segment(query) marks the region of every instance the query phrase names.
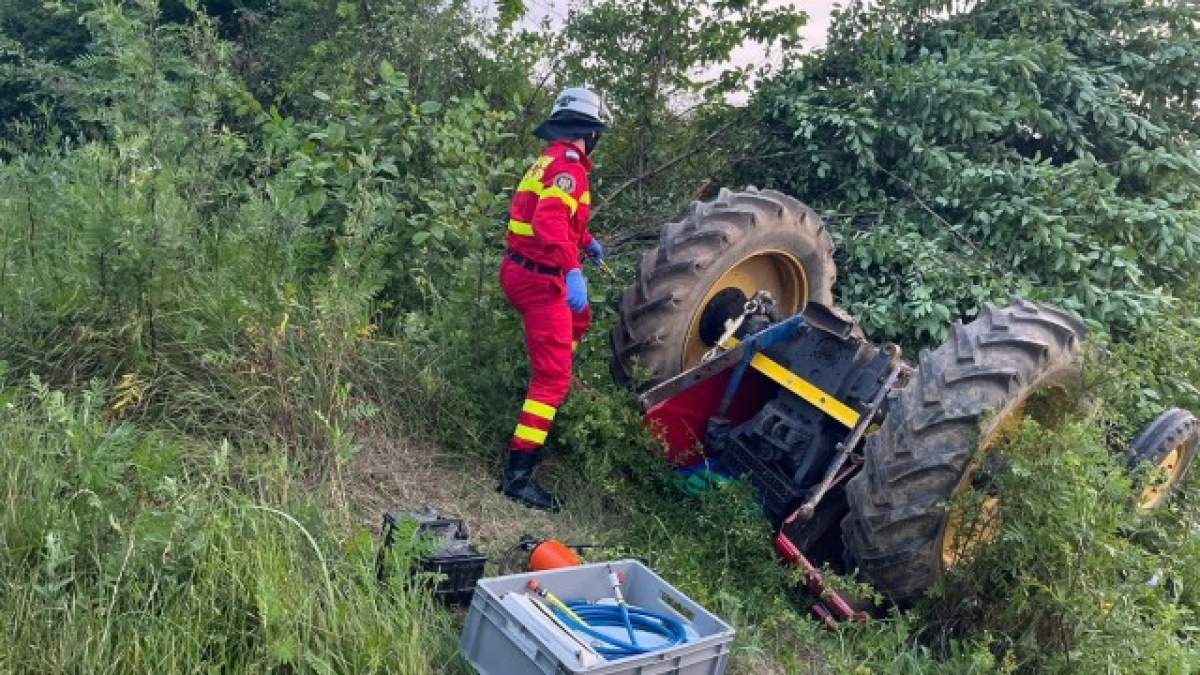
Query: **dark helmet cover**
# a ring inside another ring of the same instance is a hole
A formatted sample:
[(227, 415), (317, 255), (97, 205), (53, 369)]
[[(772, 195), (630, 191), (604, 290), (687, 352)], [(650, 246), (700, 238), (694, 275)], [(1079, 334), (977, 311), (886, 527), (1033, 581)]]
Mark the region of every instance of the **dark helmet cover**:
[(602, 133), (608, 129), (606, 124), (579, 112), (568, 110), (560, 110), (536, 127), (533, 131), (533, 135), (545, 141), (584, 139), (590, 138), (595, 133)]

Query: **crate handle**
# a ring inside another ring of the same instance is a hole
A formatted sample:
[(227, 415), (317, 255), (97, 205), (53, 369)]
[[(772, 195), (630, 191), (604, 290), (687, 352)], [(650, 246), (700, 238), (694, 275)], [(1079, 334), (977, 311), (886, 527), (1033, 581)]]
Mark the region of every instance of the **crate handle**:
[(531, 631), (520, 622), (509, 617), (510, 623), (518, 629), (512, 633), (517, 638), (518, 646), (529, 659), (535, 659), (540, 649), (538, 644)]

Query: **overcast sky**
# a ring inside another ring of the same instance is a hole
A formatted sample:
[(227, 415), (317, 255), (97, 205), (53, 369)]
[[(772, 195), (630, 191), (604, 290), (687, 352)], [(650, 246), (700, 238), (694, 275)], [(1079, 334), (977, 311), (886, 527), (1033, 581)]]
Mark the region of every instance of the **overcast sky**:
[[(785, 2), (777, 0), (769, 0), (764, 4), (769, 7), (779, 7), (789, 5), (800, 9), (807, 13), (809, 18), (806, 26), (801, 31), (804, 49), (811, 49), (823, 46), (830, 21), (830, 14), (833, 7), (842, 3), (836, 0), (795, 0), (791, 2)], [(757, 60), (763, 56), (763, 50), (750, 45), (735, 53), (734, 61), (738, 63), (748, 63), (752, 59)]]
[[(824, 45), (825, 34), (829, 25), (831, 11), (834, 6), (841, 3), (836, 0), (766, 0), (765, 5), (769, 7), (778, 7), (791, 5), (805, 11), (809, 16), (808, 24), (802, 29), (803, 40), (808, 49)], [(565, 19), (572, 4), (582, 4), (571, 0), (525, 0), (527, 14), (523, 23), (532, 29), (539, 26), (543, 18), (549, 17), (558, 24)], [(741, 50), (736, 57), (741, 64), (763, 57), (763, 50), (750, 48)]]
[[(766, 0), (765, 5), (772, 7), (791, 6), (799, 8), (808, 14), (808, 23), (802, 29), (803, 48), (808, 49), (818, 48), (824, 45), (826, 33), (829, 26), (831, 10), (837, 5), (841, 4), (840, 0)], [(560, 25), (566, 18), (569, 8), (574, 4), (581, 4), (579, 0), (524, 0), (528, 12), (521, 23), (531, 29), (538, 29), (543, 19), (548, 17), (554, 23)], [(780, 57), (778, 47), (771, 50), (765, 49), (762, 45), (748, 44), (734, 51), (730, 62), (737, 65), (768, 63), (778, 63)], [(493, 4), (488, 0), (474, 0), (490, 10)], [(713, 73), (719, 72), (720, 68), (714, 68)]]
[[(807, 50), (822, 47), (825, 43), (826, 35), (831, 19), (830, 14), (834, 6), (841, 4), (838, 0), (795, 0), (791, 3), (778, 0), (768, 0), (765, 4), (771, 7), (791, 5), (808, 13), (808, 21), (801, 31), (803, 49)], [(747, 44), (734, 51), (731, 60), (733, 64), (742, 65), (753, 63), (764, 63), (779, 64), (780, 58), (778, 47), (772, 53), (757, 44)], [(742, 104), (747, 97), (744, 93), (731, 97), (733, 103)]]

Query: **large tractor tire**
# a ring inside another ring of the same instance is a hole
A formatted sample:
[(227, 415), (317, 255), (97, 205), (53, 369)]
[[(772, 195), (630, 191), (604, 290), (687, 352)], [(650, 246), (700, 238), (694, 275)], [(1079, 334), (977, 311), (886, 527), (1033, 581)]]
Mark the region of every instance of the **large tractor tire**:
[(776, 191), (748, 188), (740, 193), (722, 189), (713, 202), (694, 202), (683, 220), (663, 226), (658, 246), (641, 255), (635, 283), (623, 296), (617, 323), (611, 333), (613, 375), (619, 383), (646, 388), (697, 364), (719, 337), (725, 319), (740, 314), (745, 301), (760, 290), (770, 291), (782, 316), (790, 316), (803, 310), (809, 300), (832, 305), (832, 290), (836, 275), (832, 240), (818, 214), (799, 201)]
[(1183, 481), (1195, 457), (1200, 437), (1200, 420), (1187, 410), (1173, 408), (1162, 413), (1136, 436), (1132, 444), (1130, 466), (1137, 488), (1136, 505), (1137, 511), (1146, 512), (1155, 510), (1162, 506)]
[[(1076, 355), (1087, 330), (1076, 318), (1046, 305), (1017, 300), (1002, 309), (987, 304), (977, 319), (965, 325), (955, 321), (950, 338), (934, 351), (921, 353), (918, 370), (905, 388), (893, 396), (886, 420), (865, 444), (865, 467), (846, 484), (849, 512), (843, 521), (843, 540), (850, 565), (893, 602), (904, 604), (928, 590), (953, 566), (970, 559), (973, 551), (996, 536), (1001, 496), (988, 493), (980, 467), (989, 465), (987, 450), (1024, 417), (1063, 411), (1078, 373)], [(968, 522), (961, 505), (967, 490), (976, 491), (976, 518)]]

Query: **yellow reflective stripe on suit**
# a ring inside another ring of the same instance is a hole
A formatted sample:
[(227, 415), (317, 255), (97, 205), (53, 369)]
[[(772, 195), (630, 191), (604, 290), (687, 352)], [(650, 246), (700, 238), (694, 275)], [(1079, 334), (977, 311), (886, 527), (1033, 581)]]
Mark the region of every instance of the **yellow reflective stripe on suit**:
[(531, 223), (524, 222), (519, 220), (511, 219), (508, 224), (508, 230), (513, 233), (522, 236), (534, 237), (534, 231)]
[[(543, 186), (540, 180), (525, 178), (518, 184), (517, 192), (530, 192), (536, 194), (540, 199), (555, 198), (563, 202), (569, 209), (573, 216), (577, 210), (579, 203), (575, 198), (557, 186)], [(590, 204), (590, 191), (583, 194), (585, 204)]]
[(514, 432), (514, 436), (519, 439), (535, 443), (540, 445), (544, 443), (548, 434), (546, 430), (541, 430), (526, 426), (518, 423)]
[(557, 410), (553, 407), (531, 399), (525, 399), (522, 409), (522, 411), (536, 416), (549, 421), (553, 421)]
[(525, 178), (520, 181), (517, 188), (517, 192), (532, 192), (540, 196), (543, 189), (543, 186), (540, 180), (535, 178)]
[(569, 209), (573, 216), (578, 208), (578, 203), (576, 199), (562, 189), (556, 186), (552, 186), (543, 190), (539, 196), (542, 199), (547, 199), (556, 198), (563, 202)]

